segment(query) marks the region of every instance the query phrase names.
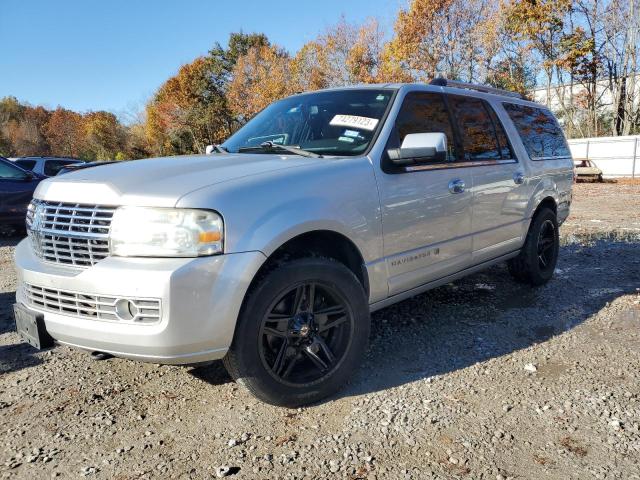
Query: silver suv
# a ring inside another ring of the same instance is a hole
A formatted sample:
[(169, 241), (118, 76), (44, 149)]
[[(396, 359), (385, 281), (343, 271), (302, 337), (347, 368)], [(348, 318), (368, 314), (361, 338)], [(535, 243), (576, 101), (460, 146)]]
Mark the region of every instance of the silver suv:
[(550, 280), (558, 257), (558, 228), (570, 211), (573, 167), (569, 149), (556, 119), (547, 109), (511, 93), (478, 86), (439, 80), (431, 85), (391, 84), (334, 89), (296, 95), (270, 105), (210, 154), (134, 161), (81, 170), (40, 183), (27, 214), (28, 237), (17, 246), (15, 258), (19, 280), (15, 310), (16, 324), (23, 337), (38, 348), (57, 343), (131, 359), (170, 364), (196, 364), (222, 358), (230, 374), (259, 398), (275, 405), (296, 406), (316, 401), (336, 391), (351, 378), (366, 349), (370, 327), (370, 312), (506, 260), (515, 279), (536, 286)]

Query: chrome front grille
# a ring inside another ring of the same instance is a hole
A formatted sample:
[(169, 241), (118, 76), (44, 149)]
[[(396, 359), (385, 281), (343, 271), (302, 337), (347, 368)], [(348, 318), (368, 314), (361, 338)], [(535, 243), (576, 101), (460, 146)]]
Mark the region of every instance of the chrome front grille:
[(84, 267), (91, 266), (109, 255), (108, 239), (112, 217), (117, 207), (111, 206), (91, 205), (75, 203), (40, 201), (34, 200), (30, 206), (27, 215), (27, 228), (35, 252), (40, 258), (51, 262)]
[(122, 323), (145, 324), (153, 324), (159, 322), (161, 318), (161, 304), (160, 299), (120, 297), (88, 294), (42, 287), (24, 283), (23, 289), (28, 305), (36, 310), (94, 320), (112, 321)]

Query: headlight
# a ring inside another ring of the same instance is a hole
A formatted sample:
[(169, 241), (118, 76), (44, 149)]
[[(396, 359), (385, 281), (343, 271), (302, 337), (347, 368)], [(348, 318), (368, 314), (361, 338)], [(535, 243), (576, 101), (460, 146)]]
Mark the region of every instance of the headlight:
[(116, 210), (112, 219), (110, 235), (110, 251), (112, 255), (121, 256), (168, 257), (194, 257), (221, 253), (223, 249), (223, 220), (217, 213), (206, 210), (171, 208), (121, 207)]

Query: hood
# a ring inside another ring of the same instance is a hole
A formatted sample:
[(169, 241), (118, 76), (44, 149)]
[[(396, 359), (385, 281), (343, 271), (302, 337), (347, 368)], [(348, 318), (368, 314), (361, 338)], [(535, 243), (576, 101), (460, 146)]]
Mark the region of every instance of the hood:
[(42, 181), (34, 194), (35, 198), (53, 201), (110, 205), (128, 205), (173, 207), (180, 197), (201, 188), (249, 176), (314, 164), (321, 160), (293, 155), (267, 154), (229, 154), (227, 155), (200, 155), (156, 158), (114, 163), (82, 169)]

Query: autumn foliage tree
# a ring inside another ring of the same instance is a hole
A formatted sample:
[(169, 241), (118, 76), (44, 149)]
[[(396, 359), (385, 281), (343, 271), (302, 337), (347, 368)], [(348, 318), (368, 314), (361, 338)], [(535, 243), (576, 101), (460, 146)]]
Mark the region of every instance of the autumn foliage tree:
[(50, 146), (52, 151), (57, 155), (76, 157), (80, 157), (85, 149), (82, 114), (59, 107), (51, 113), (52, 114), (44, 129), (44, 133)]
[(153, 101), (147, 105), (147, 133), (150, 140), (161, 154), (174, 153), (185, 151), (203, 151), (205, 139), (214, 137), (215, 133), (213, 129), (217, 126), (214, 118), (215, 112), (215, 103), (211, 101), (210, 94), (212, 90), (207, 62), (204, 57), (200, 57), (192, 62), (181, 67), (177, 75), (166, 81), (157, 92)]
[(252, 47), (247, 53), (238, 59), (233, 71), (233, 75), (227, 94), (229, 105), (233, 114), (242, 122), (246, 121), (274, 101), (294, 93), (297, 89), (295, 85), (291, 80), (291, 68), (289, 55), (283, 50), (275, 46)]
[(306, 43), (291, 60), (291, 68), (293, 75), (293, 81), (301, 91), (356, 84), (377, 82), (379, 78), (379, 70), (383, 45), (383, 33), (376, 19), (367, 19), (362, 25), (350, 24), (343, 17), (337, 24), (329, 28), (316, 39)]
[(153, 153), (160, 155), (203, 152), (208, 143), (221, 143), (238, 127), (238, 119), (233, 114), (228, 104), (228, 91), (236, 64), (251, 49), (269, 45), (266, 37), (261, 34), (246, 34), (241, 32), (231, 34), (226, 48), (217, 43), (206, 56), (198, 57), (192, 62), (181, 67), (176, 75), (168, 79), (159, 89), (146, 108), (145, 136)]

